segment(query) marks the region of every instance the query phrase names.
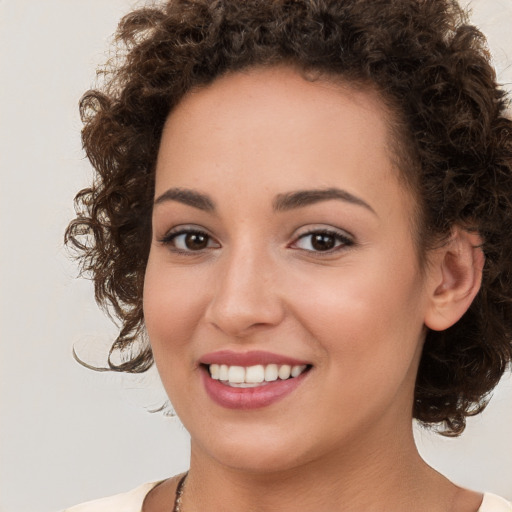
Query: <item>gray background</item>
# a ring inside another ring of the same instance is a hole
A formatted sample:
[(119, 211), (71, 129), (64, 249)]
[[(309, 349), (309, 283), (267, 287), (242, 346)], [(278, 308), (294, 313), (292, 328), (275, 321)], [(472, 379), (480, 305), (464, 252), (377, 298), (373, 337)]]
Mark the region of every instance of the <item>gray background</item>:
[[(146, 412), (164, 400), (155, 374), (134, 377), (92, 372), (80, 367), (71, 357), (72, 345), (86, 358), (101, 364), (115, 329), (93, 304), (91, 283), (74, 279), (77, 270), (63, 251), (62, 234), (72, 214), (72, 198), (79, 188), (85, 186), (91, 173), (80, 147), (77, 102), (82, 93), (93, 84), (95, 68), (105, 60), (109, 39), (120, 17), (138, 3), (124, 0), (0, 0), (0, 281), (1, 291), (0, 324), (1, 344), (0, 367), (0, 512), (53, 512), (75, 503), (126, 490), (143, 482), (160, 479), (185, 469), (188, 463), (188, 436), (177, 420)], [(480, 490), (493, 491), (512, 499), (512, 381), (508, 375), (498, 388), (488, 410), (480, 417), (472, 419), (462, 439), (450, 440), (419, 431), (417, 437), (421, 451), (429, 462), (459, 483)], [(474, 0), (474, 21), (488, 34), (501, 82), (512, 82), (512, 0)]]

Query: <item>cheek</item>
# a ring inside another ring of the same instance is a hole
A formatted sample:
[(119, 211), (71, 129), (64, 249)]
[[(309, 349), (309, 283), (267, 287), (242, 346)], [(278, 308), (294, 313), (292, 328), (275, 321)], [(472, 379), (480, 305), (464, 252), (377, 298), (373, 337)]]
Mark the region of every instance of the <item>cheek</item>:
[[(190, 282), (190, 273), (184, 272), (179, 269), (170, 269), (150, 255), (146, 271), (144, 287), (144, 313), (145, 325), (159, 372), (167, 389), (167, 378), (176, 377), (182, 370), (187, 369), (194, 363), (187, 350), (195, 330), (201, 319), (204, 298), (199, 291), (207, 288), (198, 285), (199, 280)], [(196, 279), (201, 277), (196, 274)]]
[(335, 372), (354, 377), (346, 380), (360, 386), (372, 386), (383, 379), (403, 378), (404, 373), (408, 371), (421, 342), (423, 330), (421, 281), (415, 268), (407, 270), (395, 263), (388, 264), (381, 261), (365, 267), (364, 272), (359, 272), (355, 267), (345, 269), (334, 276), (309, 276), (301, 282), (301, 288), (309, 291), (295, 301), (296, 315), (323, 350), (326, 365), (336, 368)]

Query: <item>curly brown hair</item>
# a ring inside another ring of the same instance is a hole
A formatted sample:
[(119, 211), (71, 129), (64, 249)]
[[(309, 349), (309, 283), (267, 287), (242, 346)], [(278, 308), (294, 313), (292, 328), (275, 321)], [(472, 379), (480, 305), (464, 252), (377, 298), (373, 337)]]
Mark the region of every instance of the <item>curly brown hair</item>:
[[(284, 64), (376, 88), (400, 120), (401, 136), (395, 136), (402, 177), (413, 187), (418, 203), (417, 243), (422, 255), (437, 241), (447, 237), (454, 225), (469, 227), (480, 234), (486, 259), (481, 290), (466, 314), (454, 326), (442, 332), (428, 331), (417, 378), (413, 416), (425, 425), (435, 425), (444, 435), (458, 435), (464, 430), (466, 417), (481, 411), (512, 358), (512, 121), (506, 116), (507, 98), (498, 85), (483, 35), (468, 23), (467, 14), (452, 0), (173, 0), (161, 5), (138, 9), (121, 19), (116, 36), (116, 57), (103, 69), (103, 83), (83, 96), (80, 105), (84, 126), (82, 134), (84, 149), (96, 172), (93, 184), (75, 197), (77, 216), (66, 230), (66, 242), (76, 249), (83, 273), (94, 280), (96, 301), (121, 321), (119, 336), (111, 347), (108, 363), (112, 371), (145, 372), (153, 363), (151, 349), (144, 335), (142, 300), (144, 274), (150, 246), (155, 164), (163, 127), (169, 113), (190, 89), (207, 85), (225, 73), (250, 67)], [(122, 355), (121, 363), (113, 363), (114, 352)]]

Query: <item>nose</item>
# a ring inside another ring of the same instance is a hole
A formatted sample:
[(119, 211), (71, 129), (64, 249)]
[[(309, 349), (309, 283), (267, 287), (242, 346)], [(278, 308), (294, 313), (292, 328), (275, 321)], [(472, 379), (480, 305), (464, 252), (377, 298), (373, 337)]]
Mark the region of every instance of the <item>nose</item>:
[(214, 282), (214, 293), (205, 313), (206, 320), (220, 330), (231, 337), (244, 337), (258, 330), (278, 325), (284, 318), (285, 311), (283, 302), (280, 296), (279, 283), (276, 269), (269, 255), (257, 254), (253, 250), (240, 248), (219, 262), (218, 272)]

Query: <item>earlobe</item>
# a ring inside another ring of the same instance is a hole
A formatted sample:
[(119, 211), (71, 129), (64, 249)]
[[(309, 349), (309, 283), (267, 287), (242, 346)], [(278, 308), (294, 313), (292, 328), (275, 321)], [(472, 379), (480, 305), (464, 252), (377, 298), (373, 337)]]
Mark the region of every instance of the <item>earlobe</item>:
[(449, 328), (461, 318), (470, 306), (480, 288), (485, 257), (481, 248), (482, 240), (478, 233), (468, 231), (458, 227), (452, 231), (452, 235), (447, 243), (437, 250), (432, 263), (429, 287), (429, 303), (425, 317), (425, 325), (431, 329), (439, 331)]

